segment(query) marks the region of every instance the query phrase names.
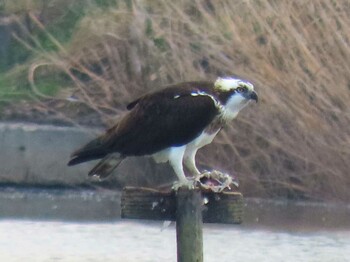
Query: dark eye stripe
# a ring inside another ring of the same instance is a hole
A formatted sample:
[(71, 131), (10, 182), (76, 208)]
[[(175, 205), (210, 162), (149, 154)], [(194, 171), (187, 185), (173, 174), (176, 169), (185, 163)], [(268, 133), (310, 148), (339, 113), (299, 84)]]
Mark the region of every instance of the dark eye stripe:
[(227, 100), (237, 91), (233, 89), (225, 92), (220, 92), (218, 95), (219, 100), (222, 104), (226, 104)]

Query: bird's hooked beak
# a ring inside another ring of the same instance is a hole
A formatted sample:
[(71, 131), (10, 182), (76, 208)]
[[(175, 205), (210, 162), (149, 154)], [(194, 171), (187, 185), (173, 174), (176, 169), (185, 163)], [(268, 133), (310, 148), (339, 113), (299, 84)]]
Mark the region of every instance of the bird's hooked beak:
[(258, 96), (256, 92), (254, 91), (253, 90), (249, 96), (249, 99), (254, 100), (255, 100), (257, 104), (258, 100)]

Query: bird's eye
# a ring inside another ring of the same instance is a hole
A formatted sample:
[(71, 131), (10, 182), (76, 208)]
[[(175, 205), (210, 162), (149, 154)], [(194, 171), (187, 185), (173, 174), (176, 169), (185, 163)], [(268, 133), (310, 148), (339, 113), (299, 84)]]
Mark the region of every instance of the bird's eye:
[(247, 92), (247, 88), (243, 86), (241, 86), (237, 88), (237, 90), (238, 92), (243, 93)]

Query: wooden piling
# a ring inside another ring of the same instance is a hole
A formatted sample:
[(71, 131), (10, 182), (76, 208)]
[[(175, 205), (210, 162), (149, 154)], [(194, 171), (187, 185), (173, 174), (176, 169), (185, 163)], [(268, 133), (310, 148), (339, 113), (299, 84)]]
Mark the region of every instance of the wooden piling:
[(169, 220), (176, 221), (177, 245), (177, 250), (178, 262), (203, 262), (203, 233), (202, 231), (203, 223), (218, 223), (241, 224), (243, 215), (243, 197), (241, 193), (237, 192), (223, 192), (217, 193), (209, 191), (202, 191), (199, 189), (190, 190), (187, 188), (181, 188), (176, 191), (159, 191), (154, 189), (146, 188), (127, 187), (123, 190), (121, 202), (121, 218), (134, 219), (163, 220)]
[(202, 209), (203, 201), (200, 190), (190, 190), (187, 188), (181, 188), (177, 191), (176, 206), (176, 225), (177, 247), (177, 262), (203, 262), (203, 234), (202, 230), (203, 226), (202, 217)]

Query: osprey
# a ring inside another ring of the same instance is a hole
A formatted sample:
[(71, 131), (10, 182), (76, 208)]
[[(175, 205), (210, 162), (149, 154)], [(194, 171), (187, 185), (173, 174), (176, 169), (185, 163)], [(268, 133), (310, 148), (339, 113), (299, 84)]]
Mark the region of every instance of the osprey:
[(127, 105), (128, 113), (115, 125), (109, 129), (103, 134), (73, 153), (68, 164), (70, 166), (91, 160), (102, 159), (88, 174), (101, 180), (105, 178), (128, 156), (152, 156), (156, 162), (169, 162), (177, 176), (179, 185), (191, 185), (192, 181), (187, 179), (184, 172), (183, 163), (195, 178), (201, 174), (196, 165), (195, 158), (198, 149), (210, 143), (221, 129), (230, 121), (236, 117), (239, 111), (245, 107), (251, 100), (259, 101), (253, 85), (249, 82), (233, 78), (219, 78), (214, 82), (201, 81), (197, 82), (186, 82), (168, 86), (161, 90), (144, 95)]

